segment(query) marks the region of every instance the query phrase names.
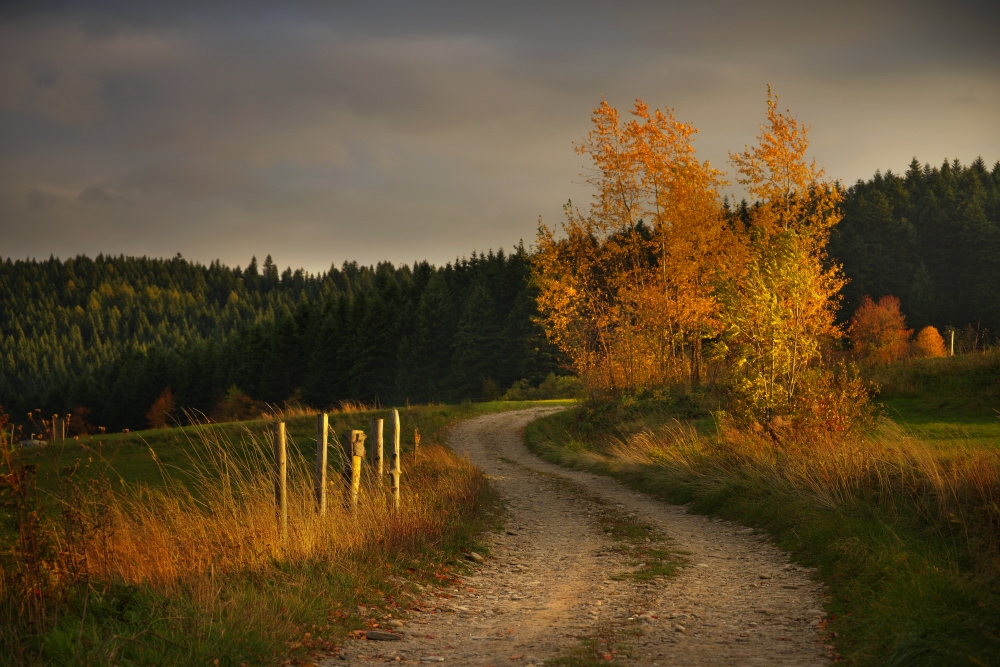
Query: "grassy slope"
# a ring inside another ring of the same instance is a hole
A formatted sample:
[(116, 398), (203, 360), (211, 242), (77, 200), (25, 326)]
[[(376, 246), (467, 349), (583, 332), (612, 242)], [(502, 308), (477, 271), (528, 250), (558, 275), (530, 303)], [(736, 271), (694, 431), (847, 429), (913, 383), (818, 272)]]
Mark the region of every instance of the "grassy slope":
[[(114, 480), (158, 486), (164, 483), (160, 465), (178, 479), (184, 479), (193, 468), (201, 446), (198, 430), (209, 429), (237, 441), (252, 435), (259, 442), (268, 443), (273, 420), (255, 421), (87, 436), (55, 443), (35, 450), (24, 449), (25, 461), (39, 465), (39, 486), (43, 491), (58, 492), (54, 472), (69, 466), (80, 465), (79, 475), (84, 478), (104, 475)], [(400, 409), (403, 452), (412, 451), (414, 427), (420, 430), (423, 445), (444, 444), (448, 427), (458, 420), (486, 413), (518, 409), (543, 404), (573, 404), (572, 400), (469, 403), (454, 405), (431, 405)], [(329, 419), (331, 453), (330, 464), (339, 470), (340, 460), (336, 455), (335, 436), (347, 429), (359, 429), (368, 432), (370, 419), (381, 418), (387, 420), (383, 431), (388, 439), (388, 409), (366, 412), (333, 413)], [(315, 461), (316, 423), (314, 414), (285, 418), (289, 447), (298, 450), (310, 466)], [(150, 455), (153, 451), (159, 463)]]
[[(616, 476), (627, 484), (675, 503), (691, 503), (692, 511), (717, 515), (767, 530), (798, 562), (819, 568), (822, 578), (830, 584), (828, 637), (850, 663), (870, 665), (913, 665), (1000, 664), (1000, 568), (994, 554), (973, 553), (951, 533), (929, 525), (900, 504), (872, 502), (831, 508), (805, 495), (778, 490), (746, 475), (680, 475), (664, 466), (630, 464), (606, 455), (608, 441), (675, 418), (685, 420), (698, 415), (689, 402), (632, 401), (573, 410), (546, 418), (528, 427), (528, 444), (550, 461)], [(978, 424), (983, 439), (957, 437), (954, 431), (934, 443), (941, 447), (996, 446), (996, 425), (988, 419), (995, 376), (978, 371), (996, 362), (986, 359), (969, 362), (976, 377), (964, 379), (953, 367), (917, 365), (919, 383), (903, 368), (893, 389), (908, 385), (908, 395), (886, 392), (886, 404), (908, 407), (910, 416), (924, 416), (909, 423), (913, 432), (931, 440), (941, 428), (965, 429)], [(705, 433), (708, 420), (701, 416), (698, 430)], [(948, 413), (957, 403), (963, 407), (951, 418)], [(927, 404), (938, 405), (928, 417)], [(946, 405), (941, 399), (944, 392), (951, 398)]]
[[(56, 664), (155, 664), (160, 665), (213, 664), (230, 665), (304, 662), (312, 652), (334, 648), (352, 630), (370, 626), (384, 617), (405, 615), (407, 585), (402, 578), (433, 583), (461, 572), (454, 559), (463, 550), (476, 546), (477, 534), (498, 520), (498, 507), (484, 482), (467, 505), (449, 509), (443, 534), (430, 546), (393, 551), (371, 543), (332, 568), (327, 563), (285, 564), (277, 562), (264, 571), (223, 573), (200, 579), (164, 595), (149, 586), (97, 583), (89, 587), (77, 587), (58, 605), (58, 617), (39, 633), (21, 629), (10, 647), (12, 625), (1, 633), (0, 664), (21, 664), (39, 659)], [(190, 451), (199, 446), (191, 428), (99, 436), (27, 452), (27, 463), (38, 463), (40, 482), (55, 491), (54, 472), (59, 466), (73, 465), (79, 459), (81, 476), (107, 475), (109, 479), (154, 486), (162, 483), (162, 473), (148, 451), (152, 448), (171, 473), (181, 478), (192, 468)], [(421, 429), (422, 447), (444, 442), (448, 428), (458, 420), (484, 413), (525, 407), (538, 402), (424, 406), (400, 412), (407, 452), (412, 449), (412, 428)], [(314, 457), (315, 417), (307, 416), (286, 419), (291, 438), (311, 461)], [(372, 416), (386, 416), (384, 412), (331, 415), (331, 427), (336, 433), (350, 427), (366, 429)], [(238, 438), (246, 429), (257, 434), (266, 433), (267, 422), (214, 426)], [(0, 629), (16, 617), (16, 609), (0, 610)], [(358, 615), (358, 604), (368, 608), (366, 615)]]

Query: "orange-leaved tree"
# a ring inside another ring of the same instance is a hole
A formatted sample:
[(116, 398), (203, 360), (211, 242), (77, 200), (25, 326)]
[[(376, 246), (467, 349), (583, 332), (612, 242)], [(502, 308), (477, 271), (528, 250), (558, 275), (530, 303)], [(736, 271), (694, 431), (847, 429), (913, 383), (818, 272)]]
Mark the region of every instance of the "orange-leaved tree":
[(931, 326), (927, 326), (919, 331), (913, 344), (913, 351), (915, 355), (919, 357), (943, 357), (947, 355), (947, 349), (943, 338), (937, 328)]
[(821, 340), (842, 335), (834, 319), (844, 281), (838, 266), (829, 263), (825, 250), (831, 229), (841, 218), (837, 208), (843, 194), (814, 162), (806, 162), (807, 128), (789, 114), (778, 111), (777, 98), (768, 86), (766, 121), (757, 137), (758, 145), (729, 156), (738, 173), (737, 179), (755, 201), (742, 237), (746, 255), (742, 271), (733, 277), (724, 292), (723, 316), (735, 410), (746, 418), (768, 421), (775, 415), (793, 411), (805, 369), (821, 359)]
[(154, 402), (146, 414), (147, 421), (150, 428), (155, 429), (167, 428), (172, 418), (176, 406), (174, 397), (170, 388), (165, 388)]
[(900, 299), (891, 295), (882, 296), (877, 303), (870, 296), (865, 295), (853, 316), (849, 328), (849, 334), (855, 350), (859, 357), (876, 364), (885, 364), (904, 358), (909, 351), (909, 341), (912, 331), (906, 328), (905, 317), (901, 311)]
[(593, 129), (575, 150), (591, 159), (594, 168), (586, 180), (596, 191), (587, 214), (567, 204), (563, 239), (543, 224), (539, 224), (535, 270), (539, 309), (549, 337), (561, 348), (590, 389), (629, 390), (673, 382), (699, 382), (701, 342), (719, 333), (719, 302), (713, 293), (731, 241), (724, 222), (718, 188), (722, 183), (721, 173), (696, 158), (691, 142), (695, 128), (675, 120), (671, 111), (651, 110), (638, 99), (629, 122), (622, 122), (617, 111), (604, 100), (592, 115)]

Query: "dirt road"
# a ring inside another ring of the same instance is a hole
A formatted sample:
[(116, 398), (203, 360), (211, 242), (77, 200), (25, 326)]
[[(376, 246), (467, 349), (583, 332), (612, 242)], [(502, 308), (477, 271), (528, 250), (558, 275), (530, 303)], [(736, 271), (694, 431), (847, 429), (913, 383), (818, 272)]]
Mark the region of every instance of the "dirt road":
[[(790, 564), (784, 554), (748, 529), (687, 513), (684, 508), (665, 504), (625, 488), (609, 478), (568, 470), (543, 462), (525, 449), (522, 439), (524, 425), (553, 409), (540, 408), (478, 417), (456, 427), (449, 444), (458, 452), (466, 452), (491, 478), (506, 500), (509, 516), (505, 533), (489, 536), (490, 555), (460, 585), (423, 590), (415, 606), (424, 609), (395, 622), (403, 641), (349, 640), (342, 655), (326, 664), (369, 664), (380, 661), (435, 663), (476, 666), (537, 665), (558, 657), (577, 656), (632, 665), (816, 665), (829, 663), (821, 638), (821, 588), (805, 569)], [(607, 533), (609, 527), (630, 521), (651, 524), (668, 548), (685, 553), (675, 557), (685, 562), (675, 576), (635, 577), (636, 559)]]

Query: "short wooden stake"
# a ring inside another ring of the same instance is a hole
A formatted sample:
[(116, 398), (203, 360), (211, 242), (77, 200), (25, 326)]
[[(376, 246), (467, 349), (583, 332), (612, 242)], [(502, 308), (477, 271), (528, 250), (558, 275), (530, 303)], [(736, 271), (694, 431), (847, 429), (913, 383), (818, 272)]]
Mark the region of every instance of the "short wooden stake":
[(951, 329), (950, 334), (950, 356), (954, 356), (954, 347), (955, 331)]
[(413, 457), (416, 461), (418, 454), (420, 442), (420, 434), (418, 428), (414, 428), (414, 444)]
[(317, 443), (314, 486), (318, 510), (321, 516), (325, 515), (327, 510), (327, 494), (328, 436), (329, 425), (327, 412), (317, 416)]
[(399, 413), (397, 409), (392, 410), (393, 441), (392, 460), (391, 465), (393, 504), (395, 510), (399, 510), (400, 506), (400, 490), (401, 466), (401, 433)]
[(370, 423), (370, 428), (372, 448), (371, 453), (371, 461), (377, 482), (381, 483), (382, 477), (384, 473), (384, 441), (383, 434), (384, 420), (380, 418), (378, 419), (372, 419)]
[(284, 422), (278, 422), (275, 426), (273, 435), (275, 495), (278, 517), (279, 529), (283, 540), (287, 539), (288, 510), (287, 505), (287, 461), (286, 438), (286, 427)]
[(356, 510), (358, 503), (362, 465), (362, 461), (365, 454), (364, 442), (366, 437), (364, 432), (359, 430), (350, 430), (345, 433), (344, 442), (344, 447), (345, 451), (350, 453), (350, 504), (352, 510)]

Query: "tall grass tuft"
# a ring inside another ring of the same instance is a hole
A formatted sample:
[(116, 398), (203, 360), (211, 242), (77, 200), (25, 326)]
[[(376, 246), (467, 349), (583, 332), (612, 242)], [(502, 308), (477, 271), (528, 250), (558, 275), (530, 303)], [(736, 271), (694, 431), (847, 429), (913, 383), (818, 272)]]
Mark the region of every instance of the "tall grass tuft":
[(807, 497), (812, 502), (831, 509), (860, 507), (876, 501), (882, 508), (917, 515), (927, 523), (976, 542), (976, 550), (988, 553), (1000, 547), (1000, 450), (972, 448), (943, 451), (913, 438), (888, 419), (881, 419), (875, 432), (866, 435), (818, 434), (812, 431), (806, 439), (789, 432), (784, 439), (722, 427), (715, 437), (698, 434), (692, 426), (680, 422), (657, 431), (643, 431), (609, 445), (606, 456), (618, 466), (650, 466), (659, 473), (680, 480), (698, 478), (704, 483), (720, 483), (736, 478)]

